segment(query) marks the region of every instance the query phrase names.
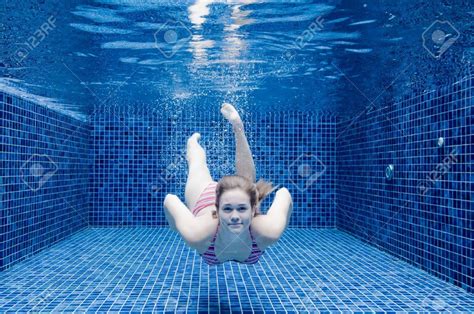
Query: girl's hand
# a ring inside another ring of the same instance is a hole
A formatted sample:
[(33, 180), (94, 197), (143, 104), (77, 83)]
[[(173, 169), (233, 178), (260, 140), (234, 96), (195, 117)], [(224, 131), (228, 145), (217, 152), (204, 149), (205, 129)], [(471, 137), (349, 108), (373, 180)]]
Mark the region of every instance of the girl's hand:
[(291, 195), (288, 189), (284, 187), (282, 188), (281, 188), (275, 193), (277, 194), (281, 194), (289, 196), (291, 199)]
[(288, 189), (284, 187), (283, 187), (276, 192), (276, 196), (275, 197), (278, 195), (279, 196), (281, 195), (283, 197), (288, 200), (288, 201), (291, 205), (293, 202), (292, 197)]
[(175, 200), (179, 200), (179, 199), (176, 195), (172, 194), (167, 194), (164, 200), (164, 203), (163, 203), (166, 208), (169, 203), (174, 201)]

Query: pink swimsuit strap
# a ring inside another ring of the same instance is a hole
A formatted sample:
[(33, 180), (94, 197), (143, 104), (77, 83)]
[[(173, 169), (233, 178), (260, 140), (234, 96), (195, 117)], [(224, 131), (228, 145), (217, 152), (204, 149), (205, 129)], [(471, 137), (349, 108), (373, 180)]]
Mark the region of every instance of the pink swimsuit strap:
[(196, 216), (200, 211), (206, 207), (210, 206), (215, 205), (216, 197), (216, 192), (217, 182), (211, 182), (204, 190), (199, 197), (193, 209), (192, 210), (193, 215)]

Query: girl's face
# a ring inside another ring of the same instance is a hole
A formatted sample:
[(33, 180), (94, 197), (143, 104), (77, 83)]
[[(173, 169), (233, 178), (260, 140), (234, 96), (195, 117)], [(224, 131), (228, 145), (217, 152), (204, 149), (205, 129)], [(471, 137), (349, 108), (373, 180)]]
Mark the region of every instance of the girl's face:
[(254, 212), (251, 207), (250, 202), (250, 197), (245, 192), (237, 188), (231, 190), (225, 191), (221, 196), (219, 208), (219, 218), (220, 224), (230, 231), (237, 234), (249, 228)]

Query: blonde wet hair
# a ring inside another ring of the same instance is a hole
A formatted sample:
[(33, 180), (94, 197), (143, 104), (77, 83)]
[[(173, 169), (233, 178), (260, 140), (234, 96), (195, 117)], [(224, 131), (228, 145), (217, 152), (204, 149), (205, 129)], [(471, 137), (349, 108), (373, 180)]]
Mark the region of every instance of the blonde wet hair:
[[(236, 189), (240, 189), (249, 195), (251, 207), (252, 209), (255, 208), (255, 213), (253, 217), (260, 215), (260, 205), (263, 199), (267, 197), (270, 193), (274, 191), (277, 187), (273, 187), (272, 183), (265, 181), (261, 179), (256, 183), (254, 183), (248, 179), (244, 177), (237, 175), (223, 176), (219, 181), (216, 188), (216, 203), (215, 205), (218, 212), (219, 208), (220, 199), (223, 193), (229, 190)], [(218, 213), (215, 210), (212, 215), (216, 218)]]

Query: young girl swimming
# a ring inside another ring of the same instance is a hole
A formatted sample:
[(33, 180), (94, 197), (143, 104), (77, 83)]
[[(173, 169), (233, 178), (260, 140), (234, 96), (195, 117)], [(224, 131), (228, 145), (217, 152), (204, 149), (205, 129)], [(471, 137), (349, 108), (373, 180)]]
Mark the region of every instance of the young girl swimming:
[(185, 189), (185, 196), (186, 206), (176, 195), (168, 194), (165, 198), (164, 203), (165, 215), (172, 229), (178, 232), (189, 246), (197, 250), (207, 264), (214, 265), (229, 261), (234, 261), (249, 264), (256, 263), (267, 247), (277, 242), (287, 227), (292, 212), (293, 202), (288, 189), (282, 188), (277, 191), (274, 200), (266, 215), (260, 214), (260, 204), (263, 199), (274, 190), (271, 183), (260, 180), (255, 184), (256, 173), (253, 159), (244, 130), (242, 121), (238, 113), (232, 105), (224, 103), (221, 109), (223, 116), (232, 124), (236, 143), (236, 167), (237, 175), (225, 176), (217, 182), (213, 181), (207, 165), (205, 152), (198, 142), (200, 134), (195, 132), (187, 141), (188, 178)]

